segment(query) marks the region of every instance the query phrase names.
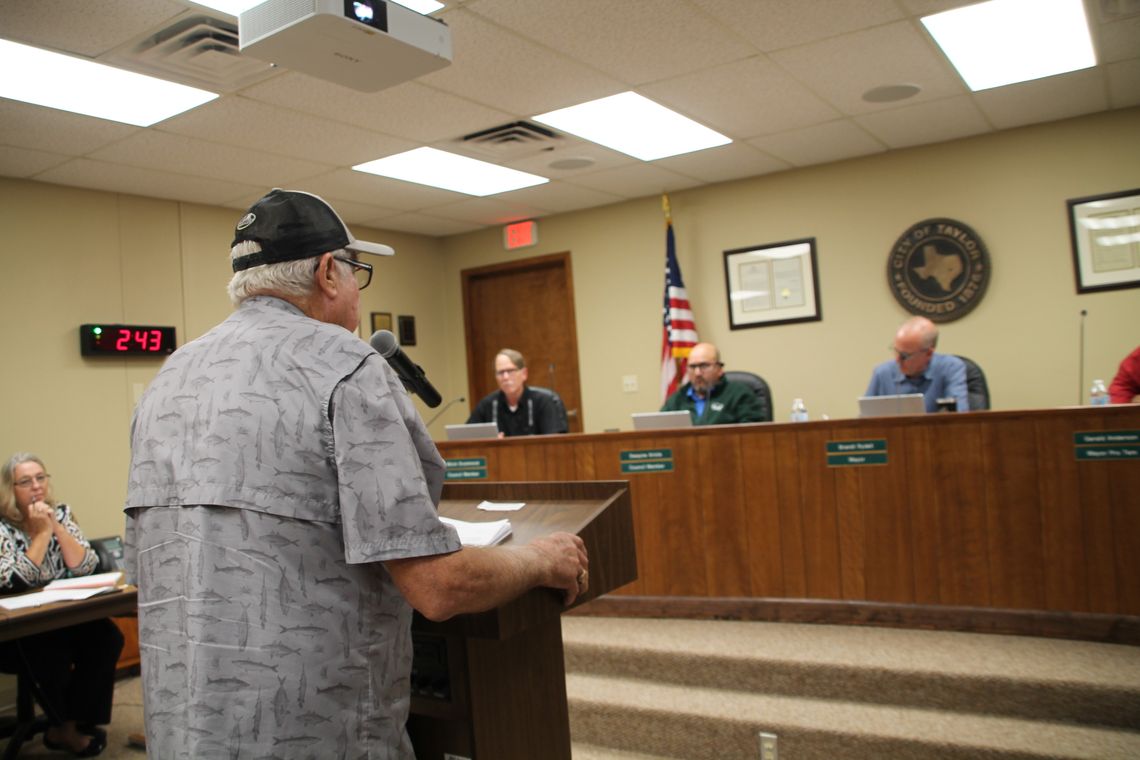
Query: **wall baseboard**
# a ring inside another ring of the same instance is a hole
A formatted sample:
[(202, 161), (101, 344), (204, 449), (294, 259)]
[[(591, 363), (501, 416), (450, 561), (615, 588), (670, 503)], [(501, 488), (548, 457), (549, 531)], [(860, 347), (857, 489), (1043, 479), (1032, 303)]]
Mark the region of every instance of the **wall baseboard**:
[(612, 617), (646, 617), (877, 626), (1071, 639), (1140, 646), (1140, 616), (1051, 611), (798, 599), (723, 597), (716, 598), (696, 597), (628, 596), (610, 594), (591, 601), (567, 614)]

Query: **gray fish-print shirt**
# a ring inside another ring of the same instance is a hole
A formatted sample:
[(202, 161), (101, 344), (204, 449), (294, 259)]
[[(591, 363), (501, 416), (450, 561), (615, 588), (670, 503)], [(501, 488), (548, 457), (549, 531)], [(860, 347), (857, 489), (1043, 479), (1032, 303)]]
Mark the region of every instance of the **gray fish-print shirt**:
[(404, 728), (409, 706), (411, 610), (381, 563), (385, 560), (452, 552), (461, 547), (453, 530), (439, 522), (436, 511), (443, 480), (444, 463), (395, 373), (365, 342), (339, 327), (313, 320), (279, 298), (257, 297), (245, 301), (224, 323), (172, 354), (140, 401), (132, 425), (132, 451), (126, 507), (128, 564), (139, 586), (139, 624), (148, 755), (165, 758), (413, 758)]

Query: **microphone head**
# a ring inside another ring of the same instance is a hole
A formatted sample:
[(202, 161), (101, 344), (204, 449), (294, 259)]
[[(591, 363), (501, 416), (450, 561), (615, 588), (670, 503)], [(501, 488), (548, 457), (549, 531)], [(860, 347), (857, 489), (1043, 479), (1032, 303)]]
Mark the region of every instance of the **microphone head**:
[(372, 335), (369, 342), (372, 347), (382, 356), (387, 359), (392, 357), (400, 347), (395, 335), (390, 330), (379, 330)]

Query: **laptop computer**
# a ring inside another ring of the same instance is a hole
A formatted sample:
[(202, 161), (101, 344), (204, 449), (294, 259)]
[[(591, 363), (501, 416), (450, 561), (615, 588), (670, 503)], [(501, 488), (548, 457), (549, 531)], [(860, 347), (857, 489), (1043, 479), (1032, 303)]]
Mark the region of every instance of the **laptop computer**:
[(689, 411), (682, 410), (678, 411), (632, 413), (632, 418), (634, 430), (648, 430), (692, 427), (692, 420)]
[(447, 440), (468, 440), (497, 438), (498, 434), (497, 424), (493, 422), (485, 423), (453, 424), (445, 426)]
[(923, 394), (908, 394), (862, 397), (858, 399), (860, 410), (860, 417), (878, 417), (922, 414), (926, 412)]

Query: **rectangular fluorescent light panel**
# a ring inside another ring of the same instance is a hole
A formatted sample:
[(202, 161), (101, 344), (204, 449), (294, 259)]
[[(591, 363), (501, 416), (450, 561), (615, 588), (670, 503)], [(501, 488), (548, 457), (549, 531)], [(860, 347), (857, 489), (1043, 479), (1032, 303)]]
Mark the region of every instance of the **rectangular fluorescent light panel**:
[(649, 161), (719, 146), (730, 143), (731, 139), (629, 90), (622, 93), (536, 116), (534, 120), (645, 161)]
[(537, 185), (549, 182), (546, 178), (428, 147), (423, 147), (354, 166), (354, 170), (481, 197)]
[(115, 68), (83, 59), (64, 55), (0, 39), (0, 70), (7, 72), (0, 79), (0, 96), (33, 104), (138, 126), (146, 127), (215, 99), (218, 94)]
[(973, 92), (1092, 67), (1096, 61), (1082, 0), (991, 0), (921, 18), (922, 22)]

